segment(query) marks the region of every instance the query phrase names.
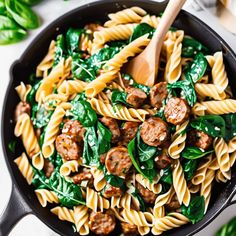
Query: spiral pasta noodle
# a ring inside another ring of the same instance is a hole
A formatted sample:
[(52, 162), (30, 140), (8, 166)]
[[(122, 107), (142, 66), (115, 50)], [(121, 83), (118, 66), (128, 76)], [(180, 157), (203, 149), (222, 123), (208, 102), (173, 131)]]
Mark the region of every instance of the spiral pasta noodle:
[(60, 174), (64, 176), (69, 176), (71, 173), (76, 172), (77, 172), (80, 165), (80, 163), (76, 160), (72, 160), (70, 161), (66, 161), (65, 164), (64, 162), (60, 168)]
[(57, 215), (59, 219), (63, 221), (67, 221), (73, 223), (75, 222), (74, 216), (74, 212), (73, 210), (66, 207), (62, 207), (58, 206), (53, 208), (52, 207), (51, 212), (56, 215)]
[(129, 210), (131, 209), (132, 201), (133, 200), (131, 195), (127, 193), (125, 193), (125, 195), (121, 197), (114, 197), (114, 195), (111, 199), (111, 208), (123, 208)]
[(24, 145), (26, 151), (29, 156), (31, 157), (40, 151), (40, 148), (34, 130), (33, 125), (31, 121), (30, 117), (27, 113), (23, 113), (18, 119), (15, 128), (14, 133), (16, 137), (22, 136), (21, 137), (22, 141)]
[(88, 235), (89, 233), (89, 217), (88, 208), (85, 206), (77, 206), (75, 207), (74, 208), (74, 217), (75, 223), (74, 221), (76, 228), (77, 232), (81, 235)]
[(59, 201), (57, 195), (52, 191), (50, 191), (46, 189), (38, 189), (36, 190), (35, 191), (36, 195), (39, 201), (42, 206), (42, 207), (46, 207), (48, 202), (51, 203), (59, 203)]
[(25, 153), (23, 152), (19, 157), (14, 160), (14, 161), (18, 167), (18, 168), (26, 180), (29, 185), (33, 182), (32, 181), (34, 174), (32, 166), (31, 166), (27, 157)]
[(25, 102), (26, 100), (26, 98), (32, 87), (30, 84), (24, 84), (24, 82), (21, 82), (20, 85), (19, 84), (16, 88), (15, 86), (15, 90), (17, 91), (19, 98), (20, 96), (21, 101)]
[(106, 186), (107, 182), (105, 179), (105, 177), (103, 171), (100, 170), (95, 168), (91, 168), (91, 172), (93, 176), (94, 180), (94, 186), (96, 191), (100, 191)]
[(158, 24), (159, 26), (160, 20), (161, 18), (154, 15), (148, 15), (150, 14), (146, 15), (142, 18), (142, 19), (140, 23), (145, 23), (150, 25), (151, 27), (156, 28), (157, 28)]

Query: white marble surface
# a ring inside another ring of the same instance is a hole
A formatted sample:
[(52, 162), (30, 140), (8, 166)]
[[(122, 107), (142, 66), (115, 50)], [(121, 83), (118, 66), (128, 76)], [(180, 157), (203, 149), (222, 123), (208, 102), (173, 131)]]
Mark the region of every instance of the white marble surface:
[[(42, 27), (36, 30), (30, 32), (29, 37), (24, 41), (15, 45), (5, 46), (0, 46), (0, 90), (1, 88), (0, 97), (0, 108), (1, 108), (9, 78), (9, 69), (11, 64), (20, 57), (29, 44), (42, 29), (59, 16), (68, 11), (81, 5), (93, 1), (79, 0), (71, 0), (67, 1), (59, 0), (46, 0), (35, 7), (35, 9), (41, 17), (43, 21)], [(53, 236), (57, 235), (34, 216), (30, 215), (20, 221), (12, 231), (10, 235), (13, 236), (28, 236), (32, 235), (37, 236)], [(1, 169), (0, 174), (0, 184), (1, 188), (0, 199), (0, 214), (5, 208), (9, 198), (11, 189), (11, 180), (4, 161), (2, 150), (0, 147), (0, 165)], [(202, 12), (198, 12), (191, 6), (191, 0), (189, 0), (185, 6), (185, 9), (196, 15), (213, 28), (236, 50), (236, 41), (231, 34), (226, 31), (220, 26), (219, 26), (214, 18)], [(202, 231), (195, 236), (213, 236), (215, 232), (222, 224), (226, 222), (232, 217), (236, 215), (236, 206), (231, 206), (222, 213), (209, 225)]]

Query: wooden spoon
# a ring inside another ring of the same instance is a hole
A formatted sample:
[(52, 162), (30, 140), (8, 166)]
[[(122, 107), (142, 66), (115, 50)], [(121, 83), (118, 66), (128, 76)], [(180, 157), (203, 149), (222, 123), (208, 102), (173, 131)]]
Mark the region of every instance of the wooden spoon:
[(128, 63), (126, 68), (126, 72), (132, 76), (136, 82), (144, 85), (153, 86), (158, 72), (160, 54), (161, 50), (166, 34), (171, 26), (182, 7), (187, 0), (170, 0), (167, 6), (159, 24), (150, 42), (143, 52), (133, 59)]

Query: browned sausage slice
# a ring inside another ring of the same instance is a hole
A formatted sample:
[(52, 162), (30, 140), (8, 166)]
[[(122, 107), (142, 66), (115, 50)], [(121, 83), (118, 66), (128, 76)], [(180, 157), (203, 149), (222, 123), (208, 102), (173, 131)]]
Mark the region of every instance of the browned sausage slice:
[(205, 150), (209, 148), (211, 146), (213, 139), (212, 137), (202, 131), (194, 129), (195, 130), (190, 130), (192, 131), (188, 133), (188, 143), (192, 146), (194, 146)]
[(148, 203), (153, 204), (155, 202), (157, 195), (148, 189), (147, 189), (140, 184), (141, 183), (136, 182), (136, 186), (140, 194), (145, 202)]
[(93, 186), (93, 176), (90, 170), (86, 168), (83, 168), (82, 172), (77, 174), (72, 177), (73, 181), (75, 184), (79, 184), (79, 186), (82, 182), (83, 181), (88, 181), (88, 185), (91, 186)]
[(24, 113), (28, 113), (26, 114), (30, 115), (31, 107), (29, 103), (25, 102), (22, 102), (22, 101), (18, 103), (15, 110), (15, 121), (17, 121), (17, 120), (20, 116), (21, 115)]
[(115, 147), (111, 149), (110, 149), (108, 153), (105, 161), (105, 165), (107, 169), (111, 174), (119, 176), (125, 176), (128, 172), (132, 165), (132, 162), (128, 153), (128, 149), (124, 147)]
[(165, 98), (166, 98), (168, 94), (167, 87), (167, 83), (165, 82), (161, 82), (156, 84), (151, 88), (150, 93), (150, 100), (151, 106), (156, 108), (159, 109), (162, 107), (162, 103)]
[(147, 95), (140, 89), (132, 87), (129, 87), (125, 90), (127, 94), (126, 101), (126, 102), (133, 106), (135, 108), (137, 108), (141, 106), (144, 102), (147, 97)]
[(54, 170), (54, 166), (53, 165), (48, 159), (44, 159), (44, 165), (43, 169), (46, 177), (49, 178), (50, 178), (50, 177)]
[(114, 197), (112, 196), (117, 197), (121, 197), (123, 193), (121, 189), (119, 187), (115, 187), (110, 185), (110, 186), (105, 188), (104, 193), (103, 192), (104, 197), (109, 198)]
[(61, 155), (63, 159), (68, 160), (77, 160), (79, 157), (79, 153), (80, 155), (82, 150), (81, 150), (80, 146), (78, 146), (76, 142), (72, 139), (72, 137), (66, 134), (62, 134), (58, 136), (57, 135), (56, 142), (56, 146), (57, 152)]
[(79, 121), (75, 120), (68, 120), (70, 121), (66, 121), (63, 127), (62, 132), (63, 133), (64, 133), (71, 136), (76, 142), (80, 142), (83, 141), (84, 135), (86, 131), (86, 130)]
[(169, 165), (171, 164), (171, 159), (168, 154), (166, 149), (164, 149), (160, 155), (155, 158), (155, 162), (158, 169), (164, 169)]
[(123, 234), (126, 236), (134, 236), (138, 235), (138, 233), (137, 226), (135, 225), (130, 224), (125, 222), (121, 222), (121, 226)]
[(125, 122), (121, 129), (121, 142), (120, 140), (119, 145), (127, 146), (130, 141), (135, 137), (138, 130), (139, 124), (140, 123), (135, 122), (127, 121), (129, 122)]
[(172, 124), (177, 125), (181, 124), (187, 120), (188, 120), (190, 112), (190, 108), (186, 100), (181, 98), (174, 97), (169, 99), (164, 109), (164, 114), (166, 118), (167, 122), (171, 123)]
[(118, 142), (120, 137), (120, 131), (117, 121), (113, 118), (106, 117), (102, 117), (101, 119), (100, 117), (100, 121), (110, 130), (112, 134), (112, 138), (111, 142), (114, 143)]
[(115, 219), (112, 215), (108, 213), (97, 212), (93, 212), (90, 214), (89, 221), (89, 227), (92, 232), (98, 235), (107, 235), (113, 231), (115, 229), (116, 223)]
[(144, 142), (150, 146), (159, 146), (165, 143), (169, 137), (168, 126), (166, 122), (165, 122), (161, 119), (156, 117), (152, 117), (147, 120), (143, 122), (142, 126), (141, 124), (140, 135)]
[(166, 204), (166, 208), (170, 211), (173, 212), (171, 211), (175, 211), (181, 207), (178, 200), (176, 199), (172, 199), (171, 202)]

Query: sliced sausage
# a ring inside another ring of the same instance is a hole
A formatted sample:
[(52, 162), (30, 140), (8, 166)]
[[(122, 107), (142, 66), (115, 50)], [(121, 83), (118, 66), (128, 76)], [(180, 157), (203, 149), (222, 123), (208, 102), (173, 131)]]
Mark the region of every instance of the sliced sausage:
[(63, 133), (71, 136), (76, 142), (80, 142), (83, 141), (86, 130), (79, 121), (75, 120), (70, 120), (66, 121), (63, 127), (62, 132)]
[(43, 169), (46, 177), (49, 178), (50, 178), (50, 177), (54, 170), (54, 166), (48, 159), (44, 159), (44, 165)]
[(144, 142), (150, 146), (159, 146), (163, 144), (168, 140), (169, 136), (168, 126), (166, 122), (165, 122), (161, 119), (156, 117), (152, 117), (145, 121), (144, 121), (142, 125), (141, 124), (140, 135)]
[(125, 222), (121, 222), (121, 227), (122, 231), (125, 236), (134, 236), (138, 235), (138, 233), (137, 226), (135, 225), (130, 224)]
[(170, 203), (168, 203), (165, 205), (166, 207), (169, 211), (175, 211), (181, 207), (179, 201), (176, 199), (172, 199)]
[(156, 108), (159, 109), (162, 107), (162, 103), (165, 98), (166, 98), (168, 94), (167, 87), (167, 83), (165, 82), (161, 82), (156, 84), (151, 88), (150, 93), (150, 100), (151, 106)]
[(77, 174), (72, 177), (74, 183), (79, 185), (83, 182), (81, 181), (88, 181), (88, 186), (93, 186), (93, 176), (90, 170), (86, 168), (83, 168), (82, 172), (81, 172)]
[(100, 117), (100, 121), (110, 130), (112, 134), (112, 138), (111, 142), (114, 143), (118, 142), (120, 137), (120, 131), (117, 121), (113, 118), (106, 117), (102, 117), (101, 119)]
[(194, 129), (195, 130), (190, 130), (192, 131), (188, 133), (188, 141), (189, 145), (197, 147), (205, 150), (209, 148), (211, 145), (213, 141), (213, 138), (207, 134), (202, 131)]
[(124, 147), (118, 146), (120, 147), (115, 147), (109, 150), (109, 151), (107, 154), (106, 160), (105, 161), (105, 165), (108, 171), (112, 174), (118, 176), (125, 176), (128, 172), (132, 165), (132, 162), (128, 153), (128, 149)]
[(130, 86), (125, 89), (126, 93), (127, 93), (126, 102), (133, 106), (134, 108), (138, 108), (139, 107), (143, 104), (147, 97), (146, 93), (141, 90), (142, 89), (135, 88)]
[(66, 134), (62, 134), (58, 136), (57, 135), (56, 142), (56, 147), (57, 151), (62, 157), (64, 159), (68, 161), (69, 160), (77, 160), (81, 154), (82, 150), (80, 146), (79, 147), (75, 141), (74, 141), (72, 137)]
[(159, 169), (164, 169), (169, 165), (171, 164), (171, 159), (168, 154), (166, 149), (164, 149), (161, 154), (154, 159), (157, 167)]
[(105, 188), (104, 193), (103, 192), (104, 197), (109, 198), (114, 197), (112, 196), (117, 197), (121, 197), (123, 193), (121, 189), (119, 187), (115, 187), (110, 185), (109, 187)]
[(140, 184), (141, 183), (136, 182), (136, 186), (138, 190), (138, 191), (142, 197), (145, 202), (147, 203), (154, 204), (154, 203), (156, 199), (157, 195), (148, 189), (147, 189)]
[(127, 123), (126, 121), (121, 129), (121, 142), (120, 140), (119, 145), (127, 146), (130, 141), (135, 137), (138, 130), (139, 124), (138, 122), (134, 122), (128, 121)]
[(24, 113), (28, 113), (26, 114), (30, 115), (31, 107), (29, 103), (25, 102), (22, 102), (22, 101), (18, 103), (15, 110), (15, 121), (17, 121), (21, 114), (22, 115)]
[(98, 235), (107, 235), (113, 231), (115, 229), (116, 223), (114, 216), (108, 213), (98, 212), (93, 212), (90, 214), (89, 221), (89, 227), (92, 232)]
[(186, 100), (182, 98), (181, 98), (174, 97), (169, 99), (164, 109), (164, 114), (166, 118), (167, 122), (171, 123), (172, 124), (177, 125), (181, 124), (187, 120), (188, 120), (190, 113), (190, 108)]

